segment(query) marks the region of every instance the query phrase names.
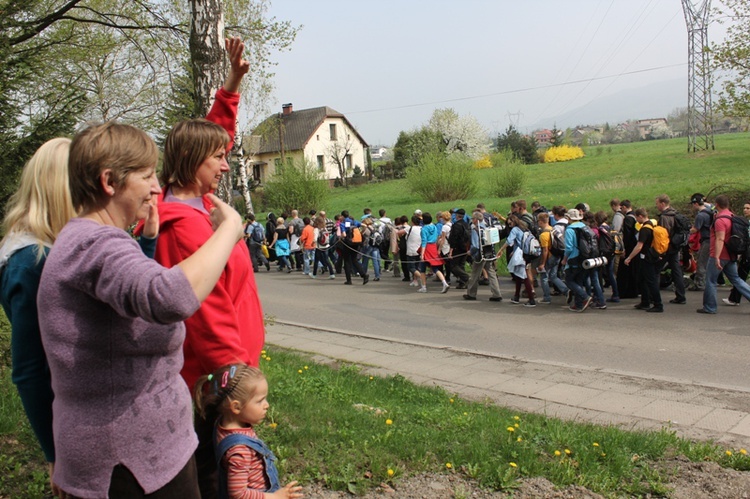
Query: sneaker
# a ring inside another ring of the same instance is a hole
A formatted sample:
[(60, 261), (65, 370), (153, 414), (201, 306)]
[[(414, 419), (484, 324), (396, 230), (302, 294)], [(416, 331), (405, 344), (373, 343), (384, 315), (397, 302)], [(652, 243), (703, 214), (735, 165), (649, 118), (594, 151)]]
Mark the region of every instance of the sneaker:
[(607, 309), (607, 305), (603, 303), (601, 304), (597, 304), (596, 303), (595, 308), (601, 310), (605, 310)]
[(461, 282), (460, 281), (456, 287), (456, 289), (467, 289), (467, 287), (466, 283)]
[(646, 312), (653, 313), (663, 313), (663, 311), (664, 311), (662, 306), (656, 307), (658, 306), (653, 306), (646, 310)]
[(520, 298), (515, 296), (511, 298), (510, 301), (511, 304), (520, 304)]
[(675, 298), (670, 300), (669, 299), (669, 303), (674, 304), (686, 304), (686, 300), (684, 299)]
[(415, 287), (419, 286), (419, 284), (416, 280), (412, 280), (409, 285), (413, 287)]
[(417, 292), (422, 293), (427, 293), (427, 289), (424, 285), (417, 290)]
[[(494, 302), (500, 302), (502, 301), (502, 297), (491, 297), (490, 296), (489, 301)], [(465, 296), (467, 296), (466, 294)]]
[(363, 281), (362, 284), (365, 285), (369, 282), (369, 274), (365, 274), (363, 277)]
[(731, 300), (727, 298), (723, 298), (725, 299), (722, 299), (722, 302), (728, 306), (738, 306), (739, 304), (739, 303), (731, 301)]
[(489, 280), (484, 278), (480, 278), (478, 282), (479, 285), (489, 285)]
[(380, 277), (376, 277), (375, 276), (374, 281), (380, 281)]
[(552, 301), (550, 300), (540, 300), (538, 303), (545, 305), (548, 305), (552, 303)]
[[(411, 280), (407, 277), (405, 277), (401, 279), (403, 280), (401, 281), (405, 282), (409, 282)], [(393, 277), (397, 277), (399, 276), (395, 276)]]
[(335, 279), (336, 275), (335, 277), (335, 274), (331, 274), (329, 277), (329, 279)]
[(450, 287), (450, 285), (444, 282), (442, 288), (441, 293), (446, 293)]
[(290, 273), (294, 270), (290, 268), (289, 268), (285, 271), (288, 273)]
[(715, 312), (711, 312), (706, 310), (707, 309), (701, 308), (699, 309), (697, 309), (696, 312), (702, 314), (715, 314)]
[(527, 307), (531, 308), (536, 307), (536, 302), (534, 301), (529, 301), (525, 303), (524, 302), (524, 307)]
[(588, 308), (591, 304), (593, 300), (593, 298), (592, 297), (588, 297), (584, 302), (583, 306), (582, 307), (582, 311)]
[(567, 308), (572, 312), (583, 312), (583, 309), (577, 307), (573, 304), (574, 305), (571, 305)]
[(613, 297), (609, 298), (605, 301), (612, 303), (618, 303), (620, 302), (620, 298), (618, 297)]
[(268, 272), (270, 272), (271, 268), (270, 264), (266, 264), (266, 268)]
[(347, 285), (352, 285), (352, 282), (350, 281), (345, 281), (344, 284)]
[(640, 303), (635, 305), (632, 307), (638, 310), (646, 310), (651, 307), (649, 305), (649, 304)]
[(463, 299), (472, 301), (476, 300), (476, 296), (473, 296), (466, 294), (463, 295)]
[(316, 279), (317, 277), (317, 276), (313, 274), (309, 274), (309, 275), (312, 279)]

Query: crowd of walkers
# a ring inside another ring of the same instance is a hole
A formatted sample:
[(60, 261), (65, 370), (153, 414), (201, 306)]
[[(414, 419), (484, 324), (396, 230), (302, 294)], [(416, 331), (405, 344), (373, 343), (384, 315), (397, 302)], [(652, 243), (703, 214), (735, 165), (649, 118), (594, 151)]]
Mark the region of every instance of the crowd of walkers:
[(417, 210), (411, 215), (390, 219), (383, 208), (376, 214), (366, 207), (361, 216), (353, 217), (347, 210), (328, 218), (325, 211), (311, 211), (302, 218), (296, 210), (278, 216), (269, 212), (265, 227), (251, 215), (246, 225), (245, 236), (256, 272), (264, 266), (270, 272), (273, 260), (279, 272), (299, 271), (313, 279), (326, 274), (330, 280), (344, 272), (346, 284), (352, 284), (352, 277), (360, 276), (363, 284), (380, 280), (383, 273), (388, 272), (426, 294), (430, 280), (438, 283), (437, 290), (445, 294), (451, 287), (463, 291), (463, 299), (476, 301), (479, 285), (489, 285), (489, 301), (502, 302), (497, 269), (504, 265), (515, 287), (509, 303), (530, 307), (552, 303), (552, 296), (564, 296), (568, 310), (579, 313), (591, 308), (605, 311), (608, 303), (640, 298), (633, 308), (652, 313), (663, 313), (662, 291), (673, 290), (669, 304), (686, 305), (686, 290), (703, 293), (703, 306), (696, 312), (711, 314), (717, 313), (716, 285), (726, 277), (734, 287), (722, 303), (736, 307), (743, 295), (750, 300), (750, 288), (746, 283), (750, 262), (745, 252), (730, 251), (734, 225), (750, 218), (750, 202), (743, 205), (744, 218), (731, 213), (727, 196), (719, 195), (710, 204), (700, 192), (690, 197), (691, 215), (676, 211), (666, 193), (655, 198), (654, 208), (636, 207), (628, 200), (611, 199), (609, 209), (593, 212), (585, 202), (570, 209), (557, 205), (548, 210), (537, 200), (527, 207), (526, 200), (513, 201), (507, 213), (489, 212), (481, 202), (470, 212), (458, 207), (433, 214)]

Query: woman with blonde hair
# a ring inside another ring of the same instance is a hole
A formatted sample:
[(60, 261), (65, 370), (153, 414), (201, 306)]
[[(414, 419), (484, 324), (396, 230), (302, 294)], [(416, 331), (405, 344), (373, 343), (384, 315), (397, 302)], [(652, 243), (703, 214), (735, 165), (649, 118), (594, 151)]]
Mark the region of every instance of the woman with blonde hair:
[(70, 138), (55, 138), (42, 145), (24, 167), (19, 188), (7, 204), (4, 225), (5, 236), (0, 244), (0, 302), (11, 324), (12, 380), (18, 390), (25, 412), (50, 468), (50, 477), (52, 475), (55, 457), (52, 433), (52, 405), (53, 397), (49, 370), (41, 340), (36, 299), (41, 274), (48, 253), (62, 227), (75, 215), (68, 185), (68, 155)]

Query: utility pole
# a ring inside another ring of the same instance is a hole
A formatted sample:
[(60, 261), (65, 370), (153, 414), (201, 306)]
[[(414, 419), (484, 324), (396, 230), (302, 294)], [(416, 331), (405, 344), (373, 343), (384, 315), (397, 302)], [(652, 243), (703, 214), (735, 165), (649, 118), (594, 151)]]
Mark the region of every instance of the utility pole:
[(694, 6), (690, 0), (682, 0), (683, 7), (688, 33), (688, 152), (694, 152), (702, 150), (714, 150), (713, 124), (711, 86), (711, 70), (709, 64), (708, 35), (707, 31), (710, 11), (710, 0), (702, 0), (699, 6)]

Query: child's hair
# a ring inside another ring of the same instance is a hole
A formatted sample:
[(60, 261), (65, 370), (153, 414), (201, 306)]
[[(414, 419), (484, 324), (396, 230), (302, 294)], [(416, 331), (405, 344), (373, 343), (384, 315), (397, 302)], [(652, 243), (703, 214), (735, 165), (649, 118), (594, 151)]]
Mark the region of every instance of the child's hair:
[(265, 379), (264, 374), (257, 368), (241, 364), (232, 364), (221, 367), (211, 374), (200, 377), (196, 383), (194, 393), (195, 403), (200, 415), (204, 418), (209, 414), (217, 411), (221, 414), (228, 410), (230, 401), (235, 400), (243, 404), (253, 396), (259, 380)]

